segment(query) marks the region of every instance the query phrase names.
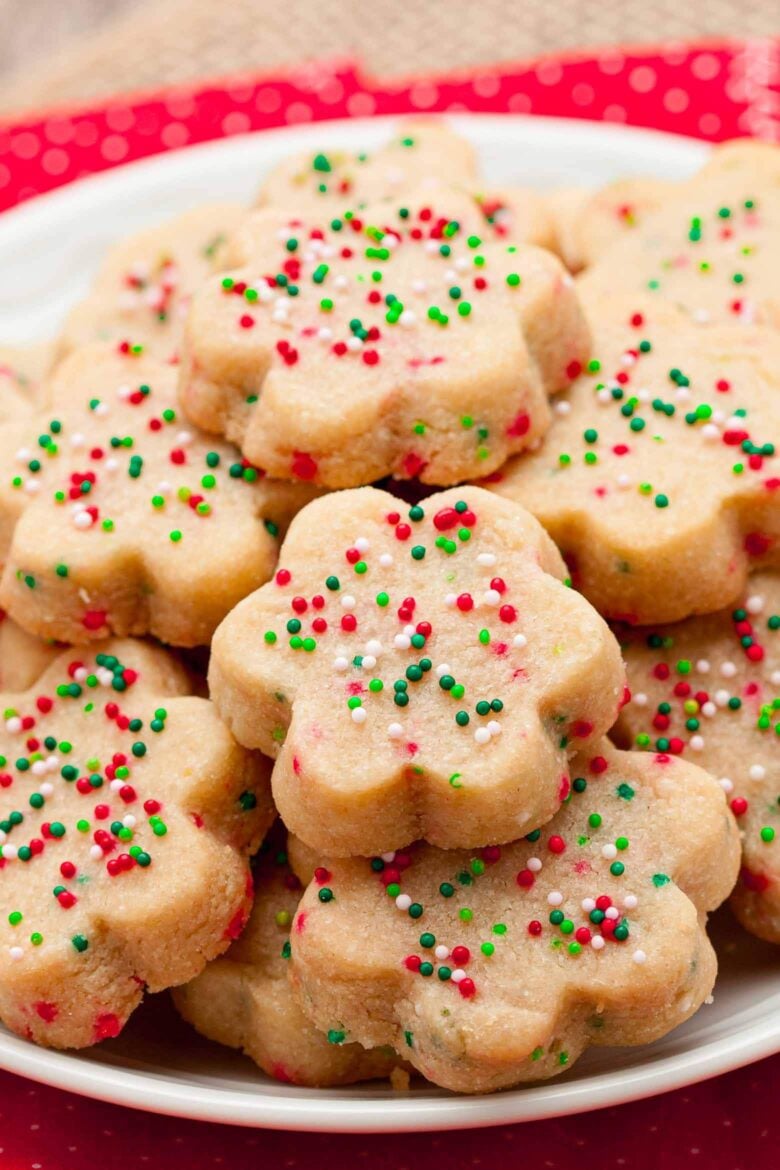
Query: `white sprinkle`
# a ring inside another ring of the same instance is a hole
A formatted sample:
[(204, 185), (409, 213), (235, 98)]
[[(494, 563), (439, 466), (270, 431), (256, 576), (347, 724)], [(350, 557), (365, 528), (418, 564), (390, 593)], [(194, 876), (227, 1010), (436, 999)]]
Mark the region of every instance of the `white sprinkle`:
[(542, 868), (542, 860), (536, 857), (532, 857), (527, 860), (526, 866), (532, 873), (538, 873)]
[(717, 708), (714, 702), (708, 700), (708, 701), (703, 704), (701, 708), (701, 712), (705, 717), (710, 718), (714, 717), (717, 712)]
[(7, 861), (12, 861), (16, 859), (18, 854), (17, 847), (11, 844), (4, 844), (2, 852), (3, 859)]
[(367, 538), (361, 537), (354, 541), (354, 546), (359, 553), (363, 554), (368, 551), (370, 547), (370, 543)]
[(728, 777), (724, 777), (719, 780), (720, 785), (726, 794), (731, 794), (734, 789), (734, 785), (732, 781)]
[(13, 946), (9, 948), (9, 954), (11, 959), (15, 961), (22, 960), (24, 953), (23, 949), (19, 946)]
[(623, 904), (625, 909), (630, 910), (635, 909), (638, 903), (638, 900), (636, 896), (632, 894), (627, 894), (624, 898)]
[(92, 515), (85, 510), (80, 510), (73, 515), (73, 524), (77, 529), (84, 530), (92, 526), (93, 520)]
[(404, 634), (396, 634), (393, 639), (395, 648), (403, 650), (409, 649), (411, 645), (411, 641), (408, 635)]
[(513, 639), (513, 646), (516, 648), (524, 648), (527, 644), (527, 639), (525, 635), (521, 634), (517, 634)]
[(346, 671), (349, 665), (349, 662), (347, 658), (343, 656), (339, 656), (333, 661), (334, 669), (341, 672)]
[(765, 779), (766, 772), (765, 768), (758, 764), (754, 764), (749, 769), (749, 776), (751, 780), (757, 781)]
[(746, 610), (751, 614), (755, 615), (761, 613), (764, 607), (764, 597), (760, 595), (751, 595), (747, 600), (745, 604)]
[(458, 984), (466, 977), (466, 973), (463, 969), (457, 968), (452, 971), (450, 978), (453, 983)]
[(480, 727), (475, 730), (474, 735), (474, 739), (478, 744), (483, 745), (489, 742), (491, 737), (491, 734), (487, 727)]
[(562, 893), (558, 891), (552, 891), (548, 894), (547, 901), (549, 906), (560, 906), (563, 902), (564, 898)]
[(96, 844), (90, 847), (90, 857), (95, 860), (99, 860), (103, 857), (103, 853), (102, 848)]
[(727, 706), (730, 696), (729, 692), (724, 689), (720, 689), (715, 692), (714, 698), (717, 706), (722, 707)]
[(571, 405), (567, 400), (560, 399), (554, 403), (554, 413), (561, 417), (567, 416), (571, 410)]
[(497, 558), (495, 554), (488, 552), (483, 552), (478, 554), (476, 560), (478, 565), (485, 567), (491, 567), (495, 565)]
[(452, 608), (456, 605), (457, 599), (457, 595), (453, 593), (446, 594), (444, 599), (445, 605)]
[(401, 724), (394, 722), (389, 725), (387, 730), (388, 732), (388, 736), (392, 739), (400, 739), (403, 735), (403, 728)]
[(501, 595), (496, 589), (489, 589), (483, 594), (483, 599), (486, 605), (493, 607), (498, 606), (501, 600)]
[(640, 965), (645, 963), (647, 957), (645, 951), (638, 949), (633, 953), (632, 958), (635, 963)]
[(581, 908), (587, 913), (589, 913), (596, 908), (596, 902), (592, 897), (588, 897), (583, 899), (581, 903)]
[(362, 658), (362, 662), (361, 664), (362, 668), (371, 670), (377, 665), (377, 660), (375, 656), (371, 655), (364, 655)]
[(127, 814), (123, 819), (122, 822), (125, 827), (130, 829), (134, 828), (137, 822), (136, 817), (131, 814)]
[(698, 752), (703, 750), (705, 745), (704, 738), (700, 735), (693, 735), (688, 743), (692, 750)]
[(643, 692), (639, 692), (639, 693), (632, 695), (632, 701), (636, 706), (643, 707), (647, 705), (648, 700), (648, 696)]
[(120, 779), (115, 779), (110, 782), (109, 787), (112, 792), (118, 793), (124, 785), (124, 781)]
[(735, 676), (737, 672), (737, 666), (731, 661), (726, 661), (721, 666), (721, 674), (727, 678), (731, 678)]
[(407, 894), (402, 893), (397, 896), (395, 900), (395, 904), (398, 909), (404, 911), (408, 910), (412, 903), (411, 897)]
[(344, 594), (341, 598), (341, 605), (343, 609), (351, 610), (355, 607), (356, 603), (355, 597), (349, 594)]
[(383, 649), (382, 644), (378, 639), (370, 639), (365, 645), (365, 650), (367, 654), (375, 657), (380, 655)]
[(352, 709), (351, 714), (352, 721), (356, 724), (361, 724), (365, 722), (367, 717), (367, 711), (362, 707), (359, 707)]
[(434, 955), (438, 960), (442, 961), (448, 958), (450, 954), (449, 948), (443, 945), (439, 945), (435, 947)]
[(605, 942), (604, 938), (600, 935), (594, 935), (591, 939), (590, 944), (593, 950), (601, 950), (605, 946)]
[(386, 863), (391, 863), (395, 858), (395, 852), (391, 851), (383, 854), (381, 854), (381, 859)]
[(437, 677), (441, 677), (446, 674), (451, 674), (452, 672), (450, 666), (447, 664), (440, 664), (435, 669), (435, 673)]
[(499, 721), (495, 720), (490, 720), (487, 725), (487, 728), (491, 736), (499, 736), (502, 731), (502, 727)]
[(18, 733), (22, 728), (22, 721), (20, 717), (16, 716), (11, 716), (6, 722), (5, 726), (7, 731), (12, 734)]
[(416, 633), (416, 626), (412, 623), (410, 623), (406, 625), (405, 624), (403, 632), (410, 638)]
[(619, 916), (619, 912), (617, 908), (611, 905), (605, 912), (605, 917), (609, 919), (616, 920)]
[(614, 844), (608, 843), (601, 848), (601, 856), (608, 860), (613, 860), (617, 855), (618, 850)]

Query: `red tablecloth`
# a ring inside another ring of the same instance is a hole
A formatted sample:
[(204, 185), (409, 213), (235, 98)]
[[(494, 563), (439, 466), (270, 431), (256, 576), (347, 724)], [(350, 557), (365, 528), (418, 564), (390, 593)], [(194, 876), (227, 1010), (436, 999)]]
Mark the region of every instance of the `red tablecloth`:
[[(149, 155), (248, 130), (337, 117), (467, 110), (569, 116), (665, 129), (717, 141), (749, 133), (780, 142), (780, 41), (607, 49), (598, 54), (575, 54), (452, 77), (417, 78), (383, 85), (366, 78), (352, 64), (314, 66), (283, 77), (244, 78), (168, 93), (119, 98), (101, 108), (52, 111), (21, 124), (0, 124), (0, 210), (79, 177)], [(657, 1169), (776, 1170), (780, 1165), (780, 1056), (679, 1093), (584, 1116), (459, 1134), (350, 1137), (261, 1132), (163, 1118), (85, 1100), (0, 1072), (0, 1167), (4, 1170), (88, 1170), (106, 1165), (112, 1170), (203, 1170), (208, 1167), (341, 1170), (345, 1164), (375, 1170), (461, 1170), (466, 1167), (559, 1170)]]
[(470, 1170), (776, 1170), (780, 1163), (780, 1122), (777, 1109), (780, 1080), (780, 1056), (694, 1087), (638, 1103), (559, 1120), (449, 1134), (330, 1136), (252, 1130), (165, 1118), (96, 1103), (0, 1073), (0, 1166), (5, 1170), (260, 1170)]

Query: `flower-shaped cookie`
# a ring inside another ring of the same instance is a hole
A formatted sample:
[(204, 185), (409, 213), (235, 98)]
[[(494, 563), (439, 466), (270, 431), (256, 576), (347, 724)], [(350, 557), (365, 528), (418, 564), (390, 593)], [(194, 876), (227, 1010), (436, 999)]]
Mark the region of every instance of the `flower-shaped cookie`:
[(225, 248), (225, 263), (237, 266), (226, 275), (209, 279), (193, 298), (185, 330), (179, 386), (185, 411), (195, 424), (236, 441), (247, 458), (271, 474), (342, 488), (367, 483), (388, 474), (444, 485), (497, 468), (509, 454), (528, 447), (549, 425), (548, 395), (566, 386), (589, 354), (589, 335), (569, 276), (550, 253), (498, 241), (492, 229), (486, 242), (484, 217), (473, 199), (441, 187), (351, 214), (306, 216), (269, 208), (251, 215)]
[[(780, 246), (780, 146), (739, 140), (719, 148), (701, 172), (660, 202), (657, 211), (643, 216), (636, 230), (616, 235), (616, 244), (606, 248), (581, 280), (581, 288), (590, 295), (622, 293), (630, 298), (647, 291), (678, 306), (698, 324), (763, 323), (780, 329), (780, 297), (777, 279), (777, 257)], [(581, 229), (585, 235), (599, 231), (600, 208), (598, 200)], [(653, 181), (641, 200), (658, 198), (657, 184)]]
[(208, 701), (187, 695), (186, 676), (167, 652), (135, 641), (107, 641), (102, 652), (65, 650), (29, 691), (2, 694), (0, 849), (0, 1018), (13, 1031), (51, 1047), (80, 1047), (117, 1034), (144, 994), (190, 980), (238, 935), (248, 916), (253, 886), (246, 858), (273, 820), (266, 761), (238, 747)]
[(12, 421), (30, 413), (40, 399), (42, 383), (52, 364), (52, 344), (42, 343), (29, 346), (0, 346), (0, 422)]
[(670, 756), (619, 752), (605, 742), (574, 760), (572, 796), (549, 824), (513, 844), (470, 853), (420, 845), (371, 859), (330, 860), (319, 867), (303, 898), (291, 929), (292, 973), (302, 1006), (315, 1025), (366, 1045), (390, 1044), (429, 1080), (457, 1092), (486, 1091), (555, 1075), (567, 1069), (588, 1045), (636, 1045), (659, 1038), (695, 1012), (712, 990), (717, 962), (705, 931), (706, 914), (725, 900), (737, 875), (739, 839), (722, 791), (710, 774)]
[(674, 183), (653, 177), (619, 179), (594, 192), (584, 188), (564, 188), (553, 192), (548, 202), (555, 227), (556, 250), (570, 271), (577, 272), (598, 262), (609, 247), (626, 235), (634, 235), (649, 215), (656, 211), (675, 190)]
[(324, 1034), (316, 1030), (298, 1006), (288, 980), (290, 928), (303, 888), (288, 864), (284, 833), (274, 833), (265, 844), (254, 866), (255, 901), (246, 929), (223, 956), (208, 964), (200, 975), (174, 992), (174, 1002), (181, 1015), (206, 1037), (231, 1047), (240, 1048), (267, 1074), (281, 1081), (314, 1086), (331, 1086), (388, 1076), (400, 1062), (393, 1049), (366, 1050), (357, 1044), (345, 1044), (339, 1031)]
[(175, 396), (176, 371), (126, 345), (84, 347), (60, 364), (49, 385), (47, 414), (0, 427), (0, 554), (6, 562), (0, 592), (4, 608), (30, 632), (72, 643), (119, 634), (151, 632), (173, 645), (207, 644), (216, 625), (235, 602), (269, 578), (277, 559), (277, 531), (312, 493), (308, 486), (268, 482), (230, 447), (199, 433), (181, 419)]
[(475, 152), (469, 142), (451, 129), (446, 122), (438, 119), (419, 119), (402, 123), (390, 141), (374, 153), (330, 148), (326, 143), (320, 148), (289, 156), (280, 162), (263, 183), (257, 200), (258, 206), (272, 206), (306, 215), (324, 213), (329, 216), (385, 199), (392, 199), (423, 184), (437, 185), (443, 183), (464, 190), (474, 190), (479, 184)]
[(720, 778), (742, 832), (743, 866), (731, 905), (747, 930), (780, 944), (780, 649), (780, 575), (762, 572), (749, 580), (747, 593), (735, 609), (696, 618), (672, 626), (626, 632), (625, 654), (633, 700), (623, 711), (613, 737), (623, 745), (684, 755)]
[(780, 435), (780, 339), (775, 331), (725, 325), (702, 332), (668, 303), (639, 298), (629, 301), (612, 298), (587, 304), (595, 335), (594, 359), (558, 407), (559, 415), (538, 450), (513, 460), (490, 481), (496, 491), (524, 505), (542, 522), (568, 560), (574, 582), (603, 614), (635, 624), (678, 620), (691, 614), (714, 611), (735, 601), (744, 587), (748, 567), (775, 564), (780, 560), (780, 462), (775, 448)]
[(149, 355), (164, 360), (175, 360), (178, 355), (184, 320), (192, 293), (214, 269), (221, 245), (238, 226), (246, 211), (241, 205), (224, 203), (200, 206), (162, 224), (133, 234), (109, 249), (88, 295), (71, 310), (58, 342), (59, 353), (64, 355), (81, 346), (100, 341), (118, 342), (128, 337), (143, 345)]
[(552, 817), (569, 791), (569, 755), (611, 727), (624, 696), (624, 672), (616, 640), (584, 599), (561, 583), (564, 567), (551, 541), (524, 509), (471, 486), (436, 494), (410, 509), (388, 493), (369, 488), (330, 495), (312, 503), (294, 521), (284, 543), (275, 579), (236, 607), (214, 634), (209, 679), (212, 698), (239, 741), (275, 757), (273, 795), (285, 825), (321, 854), (347, 855), (380, 852), (423, 838), (445, 847), (486, 845), (509, 840)]
[(29, 688), (58, 654), (62, 652), (63, 647), (50, 642), (44, 642), (25, 631), (0, 610), (0, 691), (21, 691)]

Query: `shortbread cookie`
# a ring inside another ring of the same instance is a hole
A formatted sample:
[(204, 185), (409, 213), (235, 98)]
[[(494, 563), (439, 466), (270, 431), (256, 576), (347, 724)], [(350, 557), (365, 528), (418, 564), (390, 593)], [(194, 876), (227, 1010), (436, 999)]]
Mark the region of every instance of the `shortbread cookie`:
[(252, 887), (247, 858), (273, 820), (267, 761), (238, 747), (207, 700), (187, 696), (186, 676), (167, 652), (138, 642), (113, 640), (100, 651), (65, 650), (29, 691), (2, 694), (3, 711), (0, 840), (0, 878), (4, 908), (0, 928), (0, 1018), (11, 1030), (39, 1043), (56, 1048), (85, 1046), (117, 1034), (147, 989), (153, 992), (191, 979), (240, 933), (250, 910)]
[(36, 638), (25, 631), (0, 610), (0, 691), (20, 691), (28, 689), (58, 654), (62, 652), (62, 646)]
[(743, 868), (731, 903), (744, 926), (757, 935), (780, 944), (780, 661), (780, 575), (764, 573), (750, 579), (747, 593), (734, 610), (691, 619), (677, 625), (625, 632), (625, 652), (633, 700), (624, 710), (613, 736), (625, 746), (681, 754), (703, 766), (720, 779), (742, 832)]
[(578, 272), (600, 260), (606, 249), (625, 236), (634, 235), (649, 215), (660, 207), (675, 190), (675, 183), (649, 176), (619, 179), (596, 191), (585, 189), (564, 189), (552, 193), (549, 206), (555, 229), (555, 249), (571, 272)]
[(475, 152), (471, 144), (440, 119), (420, 119), (402, 123), (387, 144), (373, 153), (329, 148), (326, 143), (322, 148), (288, 156), (278, 164), (264, 182), (257, 200), (258, 206), (272, 206), (304, 215), (341, 213), (386, 199), (395, 199), (403, 193), (423, 185), (437, 186), (443, 183), (464, 190), (474, 190), (479, 181)]
[(212, 277), (194, 297), (186, 328), (180, 384), (183, 407), (195, 424), (236, 441), (247, 458), (270, 473), (334, 487), (357, 486), (389, 474), (444, 485), (498, 467), (510, 453), (526, 448), (549, 426), (548, 395), (566, 386), (589, 353), (589, 336), (569, 277), (556, 259), (544, 251), (482, 240), (484, 221), (473, 199), (440, 189), (429, 203), (419, 192), (401, 204), (388, 202), (350, 217), (298, 219), (279, 209), (252, 214), (227, 247), (226, 261), (238, 265), (224, 277)]
[(221, 245), (238, 226), (246, 211), (238, 204), (222, 203), (200, 206), (160, 225), (143, 230), (117, 243), (109, 250), (87, 297), (74, 307), (67, 319), (59, 341), (59, 354), (64, 355), (81, 346), (99, 341), (118, 342), (129, 337), (142, 344), (150, 355), (165, 361), (175, 360), (178, 355), (184, 320), (192, 293), (214, 269)]
[(312, 491), (305, 485), (269, 482), (231, 447), (199, 433), (180, 417), (175, 395), (176, 371), (129, 346), (100, 345), (82, 348), (60, 364), (49, 386), (50, 404), (45, 415), (0, 427), (0, 461), (5, 471), (0, 487), (0, 555), (5, 561), (0, 602), (28, 631), (72, 643), (104, 638), (109, 634), (151, 633), (174, 645), (207, 644), (216, 625), (237, 601), (270, 577), (276, 562), (279, 530)]
[(572, 796), (549, 824), (513, 844), (472, 853), (416, 845), (399, 853), (323, 863), (304, 895), (292, 926), (292, 974), (302, 1005), (315, 1025), (366, 1045), (390, 1044), (430, 1081), (457, 1092), (483, 1092), (561, 1074), (590, 1045), (638, 1045), (658, 1039), (694, 1013), (712, 991), (717, 961), (705, 931), (706, 915), (724, 900), (737, 877), (739, 838), (722, 790), (708, 773), (669, 756), (619, 752), (604, 742), (574, 760)]
[(780, 253), (780, 146), (749, 142), (727, 144), (715, 152), (706, 168), (661, 204), (656, 212), (643, 218), (640, 227), (606, 250), (582, 279), (582, 287), (590, 294), (606, 294), (622, 290), (631, 300), (638, 293), (649, 292), (678, 306), (698, 324), (763, 323), (780, 329), (780, 296), (777, 279), (777, 264)]
[(678, 620), (696, 612), (712, 612), (735, 601), (743, 590), (748, 568), (780, 563), (780, 465), (775, 448), (780, 435), (780, 340), (774, 331), (721, 326), (703, 333), (668, 303), (637, 297), (630, 300), (611, 298), (587, 303), (595, 335), (594, 358), (558, 407), (559, 415), (538, 450), (512, 461), (491, 480), (496, 491), (524, 505), (542, 522), (567, 559), (575, 584), (604, 615), (636, 624)]
[(219, 628), (213, 641), (209, 680), (212, 698), (239, 741), (275, 757), (273, 795), (286, 826), (323, 855), (365, 854), (400, 847), (421, 837), (444, 847), (485, 845), (510, 840), (552, 817), (569, 791), (569, 756), (612, 726), (624, 694), (624, 673), (616, 641), (584, 599), (560, 582), (565, 570), (552, 542), (524, 510), (472, 486), (436, 494), (409, 509), (388, 493), (369, 488), (328, 496), (307, 506), (294, 521), (284, 543), (275, 579), (235, 608)]
[(549, 200), (541, 193), (531, 188), (518, 186), (514, 187), (490, 188), (476, 196), (481, 211), (496, 238), (516, 244), (525, 242), (557, 252), (557, 241), (556, 222), (549, 206)]
[(357, 1044), (345, 1044), (338, 1030), (325, 1034), (316, 1030), (298, 1006), (288, 980), (290, 927), (302, 893), (301, 883), (288, 866), (284, 833), (273, 834), (254, 866), (255, 902), (245, 930), (224, 955), (207, 965), (199, 976), (174, 992), (174, 1002), (181, 1015), (207, 1038), (244, 1051), (264, 1072), (280, 1081), (312, 1086), (335, 1086), (387, 1076), (400, 1062), (393, 1048), (367, 1050)]
[(0, 346), (0, 422), (11, 421), (29, 414), (40, 401), (42, 384), (51, 367), (53, 360), (53, 346), (47, 342), (29, 346)]

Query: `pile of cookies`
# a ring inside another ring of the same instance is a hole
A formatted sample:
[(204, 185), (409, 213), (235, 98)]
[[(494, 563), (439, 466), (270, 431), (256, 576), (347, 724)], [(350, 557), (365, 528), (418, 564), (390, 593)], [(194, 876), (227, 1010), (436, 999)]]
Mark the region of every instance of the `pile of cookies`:
[(266, 180), (255, 208), (207, 206), (118, 244), (55, 342), (33, 353), (4, 352), (0, 372), (0, 530), (2, 537), (0, 664), (4, 714), (0, 767), (0, 1020), (39, 1045), (80, 1048), (117, 1035), (146, 993), (172, 988), (175, 1007), (203, 1035), (246, 1051), (270, 1076), (324, 1087), (388, 1075), (402, 1087), (413, 1072), (450, 1091), (483, 1092), (563, 1073), (589, 1045), (645, 1045), (689, 1018), (711, 997), (717, 966), (706, 917), (728, 898), (746, 930), (780, 943), (780, 300), (773, 265), (780, 243), (780, 149), (751, 142), (729, 143), (688, 183), (626, 180), (597, 193), (485, 188), (470, 145), (439, 122), (408, 123), (374, 156), (324, 150), (287, 160)]

